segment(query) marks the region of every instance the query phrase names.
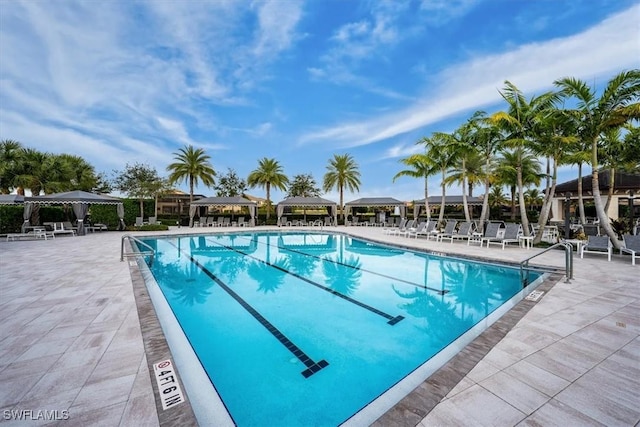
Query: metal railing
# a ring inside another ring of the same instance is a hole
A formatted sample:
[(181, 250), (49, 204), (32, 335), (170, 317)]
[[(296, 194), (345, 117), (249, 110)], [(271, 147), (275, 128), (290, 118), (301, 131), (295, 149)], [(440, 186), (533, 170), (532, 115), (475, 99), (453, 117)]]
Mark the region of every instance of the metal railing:
[[(124, 261), (124, 258), (143, 256), (150, 256), (150, 267), (153, 263), (155, 254), (155, 250), (151, 246), (131, 235), (125, 234), (121, 240), (121, 253), (120, 262)], [(136, 250), (136, 248), (131, 252), (125, 253), (124, 246), (125, 239), (129, 239), (134, 241), (149, 250), (144, 251)]]
[(526, 287), (529, 283), (528, 271), (536, 270), (549, 271), (541, 267), (532, 267), (528, 264), (530, 260), (551, 250), (559, 247), (563, 247), (565, 251), (565, 269), (566, 283), (570, 283), (570, 280), (573, 279), (573, 246), (569, 243), (563, 242), (559, 242), (532, 256), (520, 262), (520, 277), (523, 287)]

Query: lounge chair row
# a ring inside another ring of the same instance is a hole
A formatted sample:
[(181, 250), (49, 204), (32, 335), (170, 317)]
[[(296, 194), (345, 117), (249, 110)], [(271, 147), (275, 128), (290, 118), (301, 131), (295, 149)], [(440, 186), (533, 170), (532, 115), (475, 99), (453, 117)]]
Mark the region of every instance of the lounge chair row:
[(281, 216), (278, 224), (280, 227), (287, 226), (331, 226), (332, 222), (331, 217), (325, 217), (324, 220), (318, 219), (312, 221), (300, 220), (290, 220), (285, 216)]
[(232, 222), (230, 217), (226, 217), (218, 216), (217, 220), (212, 217), (201, 217), (198, 222), (200, 227), (225, 227), (234, 225), (242, 227), (248, 226), (250, 225), (243, 216), (238, 217), (237, 220)]

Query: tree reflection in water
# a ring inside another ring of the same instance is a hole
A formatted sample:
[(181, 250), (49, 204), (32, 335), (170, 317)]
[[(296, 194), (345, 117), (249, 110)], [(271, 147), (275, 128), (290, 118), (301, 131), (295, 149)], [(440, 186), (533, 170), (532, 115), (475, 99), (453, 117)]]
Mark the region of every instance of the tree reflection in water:
[(177, 261), (170, 263), (164, 263), (160, 260), (155, 260), (153, 268), (154, 274), (158, 283), (162, 283), (172, 290), (173, 294), (179, 302), (185, 305), (192, 306), (195, 304), (204, 304), (211, 293), (210, 289), (215, 283), (207, 276), (192, 262), (184, 263)]
[(394, 292), (400, 297), (411, 301), (398, 306), (411, 316), (425, 320), (423, 326), (418, 328), (424, 332), (428, 339), (430, 345), (439, 345), (445, 342), (449, 343), (452, 332), (461, 330), (461, 324), (460, 320), (456, 314), (456, 307), (442, 295), (431, 290), (416, 287), (410, 292), (402, 292), (392, 285)]
[(279, 257), (269, 265), (259, 260), (252, 261), (247, 269), (249, 276), (257, 282), (258, 282), (258, 290), (264, 293), (274, 292), (282, 285), (287, 274), (285, 270), (289, 270), (290, 266), (289, 261), (286, 257)]
[(349, 255), (346, 259), (336, 256), (329, 256), (324, 259), (323, 264), (323, 272), (326, 278), (326, 285), (332, 289), (344, 295), (349, 295), (353, 294), (360, 284), (360, 280), (362, 273), (360, 269), (361, 265), (360, 258), (354, 255)]

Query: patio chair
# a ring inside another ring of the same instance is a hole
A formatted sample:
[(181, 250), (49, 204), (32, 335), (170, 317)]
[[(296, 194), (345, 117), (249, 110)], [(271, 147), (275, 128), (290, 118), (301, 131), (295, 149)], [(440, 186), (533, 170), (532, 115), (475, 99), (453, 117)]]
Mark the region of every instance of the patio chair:
[(238, 218), (237, 225), (238, 227), (242, 227), (246, 226), (245, 217), (244, 218), (243, 216)]
[(224, 225), (224, 217), (220, 216), (218, 216), (216, 222), (211, 224), (214, 226), (221, 227)]
[(385, 234), (393, 234), (398, 230), (404, 228), (408, 220), (403, 218), (400, 222), (398, 226), (392, 226), (385, 229)]
[(324, 226), (332, 226), (332, 222), (331, 217), (325, 217), (324, 220)]
[(70, 228), (65, 228), (64, 223), (60, 222), (61, 223), (54, 223), (54, 229), (52, 232), (54, 236), (64, 234), (68, 234), (72, 236), (76, 236), (76, 232), (74, 229)]
[(144, 225), (143, 221), (143, 217), (136, 217), (135, 223), (134, 226), (136, 227), (140, 227)]
[(475, 224), (472, 222), (460, 222), (457, 232), (453, 233), (450, 235), (446, 235), (440, 236), (440, 242), (445, 238), (450, 239), (451, 244), (455, 240), (461, 239), (468, 240), (470, 235), (472, 234), (475, 229)]
[(500, 222), (490, 222), (486, 227), (484, 235), (480, 241), (481, 248), (486, 241), (488, 246), (488, 242), (492, 239), (497, 239), (500, 232), (504, 223)]
[(416, 222), (415, 220), (410, 220), (406, 222), (405, 221), (405, 225), (391, 230), (390, 234), (393, 235), (397, 235), (404, 234), (406, 233), (408, 229), (410, 229), (414, 227)]
[(231, 221), (229, 217), (224, 217), (223, 222), (223, 226), (227, 227), (231, 226)]
[(414, 236), (417, 240), (417, 237), (419, 233), (423, 233), (426, 228), (428, 224), (428, 222), (421, 222), (414, 228), (408, 229), (404, 234), (408, 237)]
[(515, 243), (519, 245), (520, 241), (519, 237), (522, 233), (522, 229), (521, 224), (515, 223), (507, 223), (504, 232), (503, 236), (497, 236), (494, 238), (489, 238), (486, 240), (488, 248), (490, 243), (494, 243), (501, 244), (504, 251), (506, 244), (511, 243)]
[(203, 227), (207, 226), (207, 223), (208, 217), (204, 216), (202, 217), (200, 217), (198, 221), (198, 225), (199, 227)]
[(640, 235), (627, 235), (629, 234), (623, 236), (623, 240), (624, 246), (620, 248), (620, 254), (627, 253), (631, 255), (632, 265), (635, 265), (636, 254), (640, 254)]
[(358, 223), (359, 217), (355, 216), (353, 216), (351, 221), (349, 225), (353, 226), (357, 226), (359, 225)]
[(457, 220), (447, 220), (444, 230), (439, 233), (436, 234), (435, 237), (437, 241), (442, 241), (443, 238), (448, 237), (454, 234), (457, 223), (458, 223)]
[(148, 224), (151, 225), (158, 225), (159, 223), (156, 216), (153, 216), (148, 218)]
[(611, 261), (613, 247), (609, 236), (604, 236), (588, 236), (587, 244), (583, 245), (580, 250), (580, 258), (583, 258), (585, 252), (590, 253), (599, 254), (603, 255), (606, 254), (608, 258), (608, 261)]

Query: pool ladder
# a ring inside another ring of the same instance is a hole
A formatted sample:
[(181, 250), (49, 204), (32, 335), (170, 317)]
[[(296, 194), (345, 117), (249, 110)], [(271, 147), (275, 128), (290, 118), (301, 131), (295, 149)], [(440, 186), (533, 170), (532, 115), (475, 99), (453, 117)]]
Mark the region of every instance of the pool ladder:
[[(125, 233), (121, 240), (121, 254), (120, 261), (123, 262), (125, 257), (130, 258), (135, 257), (146, 256), (150, 256), (150, 267), (153, 263), (155, 254), (155, 250), (149, 245), (135, 237)], [(125, 239), (132, 240), (141, 245), (148, 250), (142, 251), (138, 250), (138, 249), (135, 245), (131, 245), (133, 250), (134, 251), (125, 253), (124, 247)]]
[[(563, 242), (559, 242), (532, 256), (520, 262), (520, 277), (523, 287), (526, 287), (529, 283), (529, 271), (537, 269), (529, 265), (530, 260), (551, 250), (559, 247), (563, 247), (565, 251), (565, 269), (566, 283), (570, 283), (570, 280), (573, 279), (573, 246), (569, 243)], [(544, 269), (542, 270), (546, 271), (548, 270)]]

